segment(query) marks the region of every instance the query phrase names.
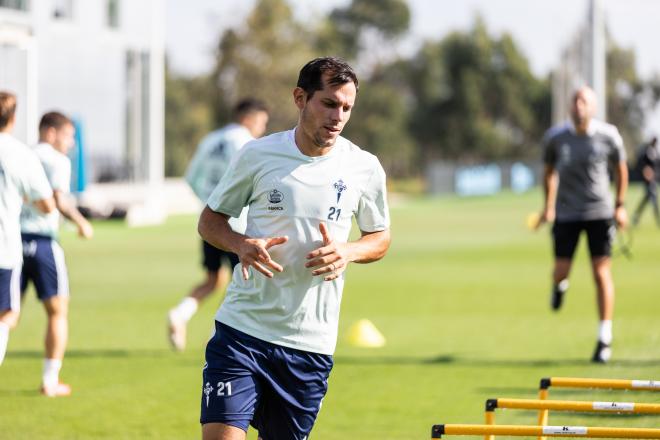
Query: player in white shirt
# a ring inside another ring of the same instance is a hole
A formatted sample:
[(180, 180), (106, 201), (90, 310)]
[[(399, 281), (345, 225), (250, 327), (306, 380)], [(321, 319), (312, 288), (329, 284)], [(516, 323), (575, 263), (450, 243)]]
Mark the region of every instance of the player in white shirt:
[(86, 239), (92, 238), (93, 229), (89, 222), (83, 217), (70, 199), (69, 194), (71, 171), (71, 163), (66, 154), (74, 144), (75, 129), (71, 120), (60, 112), (50, 112), (43, 115), (39, 125), (39, 143), (34, 149), (45, 171), (52, 188), (57, 210), (49, 214), (44, 214), (28, 206), (24, 206), (21, 215), (21, 226), (24, 260), (21, 281), (21, 290), (24, 294), (30, 281), (34, 284), (38, 297), (43, 303), (47, 316), (47, 328), (45, 340), (45, 353), (42, 378), (42, 393), (48, 397), (65, 396), (71, 394), (71, 387), (59, 381), (59, 375), (68, 337), (68, 314), (69, 294), (68, 277), (63, 251), (57, 240), (61, 214), (76, 225), (79, 235)]
[(0, 91), (0, 365), (4, 361), (10, 331), (18, 322), (21, 302), (20, 295), (20, 280), (22, 261), (22, 250), (20, 224), (20, 214), (22, 205), (29, 202), (42, 212), (47, 213), (52, 212), (55, 208), (52, 191), (39, 160), (29, 148), (11, 136), (15, 121), (16, 98), (13, 94)]
[[(210, 198), (199, 220), (199, 234), (212, 245), (236, 252), (241, 264), (236, 267), (224, 301), (216, 315), (215, 333), (208, 344), (204, 371), (201, 420), (204, 439), (245, 439), (249, 424), (258, 430), (261, 439), (306, 439), (312, 428), (327, 388), (327, 380), (332, 367), (345, 270), (350, 262), (367, 263), (379, 260), (385, 255), (390, 243), (389, 214), (386, 198), (385, 174), (377, 158), (339, 135), (349, 119), (357, 94), (358, 80), (351, 67), (340, 59), (328, 57), (311, 60), (301, 71), (292, 97), (300, 112), (296, 129), (271, 135), (249, 143), (240, 152)], [(249, 208), (245, 235), (231, 229), (227, 218), (239, 215), (244, 206)], [(357, 241), (348, 241), (353, 216), (362, 232)]]
[[(246, 143), (263, 135), (269, 118), (266, 104), (254, 98), (246, 98), (239, 101), (233, 108), (234, 122), (207, 135), (200, 143), (184, 177), (201, 202), (205, 204), (218, 183), (229, 167), (231, 160)], [(197, 311), (199, 304), (212, 294), (216, 289), (224, 287), (229, 280), (230, 275), (238, 261), (236, 254), (215, 248), (202, 240), (202, 264), (206, 271), (206, 279), (194, 287), (188, 295), (174, 308), (168, 312), (168, 332), (169, 340), (173, 348), (180, 351), (185, 348), (187, 323)], [(233, 229), (241, 232), (245, 232), (245, 218), (248, 212), (244, 212), (240, 217), (231, 219), (230, 223)]]

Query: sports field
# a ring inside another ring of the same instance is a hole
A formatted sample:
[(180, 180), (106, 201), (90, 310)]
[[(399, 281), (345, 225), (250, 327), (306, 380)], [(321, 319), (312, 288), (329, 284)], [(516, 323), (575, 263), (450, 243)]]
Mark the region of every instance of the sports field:
[[(523, 195), (506, 194), (490, 198), (461, 199), (449, 197), (400, 200), (392, 205), (393, 241), (389, 255), (380, 263), (348, 268), (339, 334), (360, 318), (369, 318), (388, 338), (383, 349), (357, 349), (339, 341), (330, 388), (311, 439), (428, 439), (433, 423), (483, 423), (483, 401), (497, 397), (535, 398), (539, 378), (552, 375), (660, 380), (660, 232), (646, 216), (635, 235), (632, 261), (620, 256), (613, 261), (618, 298), (614, 327), (613, 361), (605, 366), (588, 363), (594, 347), (596, 328), (595, 294), (588, 266), (585, 242), (581, 243), (564, 309), (556, 315), (549, 311), (550, 242), (547, 228), (534, 234), (525, 229), (525, 216), (540, 206), (540, 192)], [(70, 269), (72, 293), (70, 346), (61, 377), (73, 386), (73, 397), (49, 400), (37, 394), (41, 367), (44, 314), (32, 291), (25, 302), (22, 323), (11, 335), (7, 359), (0, 369), (0, 439), (188, 439), (201, 437), (198, 423), (203, 351), (219, 296), (207, 303), (189, 325), (188, 350), (181, 355), (170, 351), (165, 338), (165, 314), (201, 276), (195, 216), (173, 217), (163, 226), (128, 230), (122, 223), (97, 223), (95, 240), (84, 243), (67, 230), (62, 238)], [(658, 416), (603, 416), (551, 413), (550, 424), (660, 427)], [(660, 393), (571, 391), (551, 388), (551, 398), (660, 402)], [(534, 424), (534, 412), (497, 412), (499, 423)], [(637, 190), (629, 196), (629, 206), (637, 201)]]

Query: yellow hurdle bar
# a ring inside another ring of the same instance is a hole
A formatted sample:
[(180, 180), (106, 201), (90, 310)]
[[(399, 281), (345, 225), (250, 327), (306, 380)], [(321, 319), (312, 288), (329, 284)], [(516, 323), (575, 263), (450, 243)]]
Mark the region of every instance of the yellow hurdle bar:
[[(548, 398), (549, 386), (572, 388), (589, 388), (612, 389), (634, 390), (647, 391), (660, 391), (660, 381), (652, 380), (630, 380), (608, 379), (584, 378), (562, 377), (541, 378), (538, 399), (543, 400)], [(548, 423), (548, 409), (540, 409), (538, 417), (538, 424), (542, 426)], [(545, 440), (542, 436), (538, 440)]]
[(479, 425), (457, 424), (443, 424), (432, 426), (432, 439), (440, 438), (444, 435), (466, 435), (475, 436), (496, 435), (519, 436), (578, 437), (601, 438), (659, 439), (660, 439), (660, 429), (642, 428), (618, 428), (571, 426), (536, 426), (514, 425)]
[(622, 413), (653, 414), (660, 414), (660, 404), (624, 402), (607, 402), (585, 401), (546, 400), (501, 398), (499, 399), (489, 399), (486, 403), (486, 411), (491, 412), (497, 408), (540, 410), (576, 411), (589, 412)]
[(541, 380), (541, 389), (551, 386), (560, 387), (587, 388), (598, 388), (615, 389), (636, 390), (660, 391), (660, 381), (648, 380), (628, 380), (606, 379), (582, 378), (560, 377), (549, 377)]

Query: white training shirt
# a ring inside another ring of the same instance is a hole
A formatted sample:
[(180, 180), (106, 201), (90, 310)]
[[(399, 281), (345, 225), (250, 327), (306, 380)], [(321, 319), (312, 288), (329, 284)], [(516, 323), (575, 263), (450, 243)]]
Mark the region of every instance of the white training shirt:
[[(40, 161), (53, 191), (60, 191), (64, 194), (70, 193), (71, 168), (70, 158), (56, 150), (53, 146), (47, 143), (40, 143), (33, 149)], [(60, 215), (57, 209), (48, 214), (44, 214), (31, 205), (24, 205), (21, 214), (21, 232), (26, 233), (37, 234), (56, 238), (58, 233), (60, 219)]]
[(27, 203), (52, 197), (52, 191), (39, 160), (29, 148), (8, 134), (0, 132), (0, 268), (7, 269), (14, 269), (22, 263), (22, 247), (20, 223), (20, 214), (23, 203)]
[(216, 320), (257, 338), (279, 345), (325, 354), (335, 353), (339, 312), (345, 273), (333, 281), (324, 281), (322, 276), (312, 277), (310, 268), (305, 268), (306, 254), (323, 245), (319, 224), (325, 221), (333, 240), (347, 243), (354, 215), (360, 230), (367, 232), (388, 230), (390, 221), (386, 197), (385, 174), (377, 158), (340, 136), (328, 154), (318, 157), (310, 157), (302, 154), (295, 144), (293, 129), (253, 141), (240, 151), (208, 201), (209, 209), (232, 216), (238, 215), (245, 206), (249, 206), (246, 235), (253, 237), (289, 236), (288, 242), (268, 249), (272, 258), (284, 267), (283, 273), (274, 272), (274, 278), (269, 279), (251, 268), (249, 280), (243, 280), (240, 263), (236, 267), (224, 301), (216, 315)]
[[(248, 142), (254, 139), (249, 130), (243, 125), (236, 123), (232, 123), (220, 129), (210, 133), (202, 139), (189, 165), (185, 175), (185, 179), (200, 200), (205, 203), (227, 170), (235, 154)], [(234, 230), (243, 233), (245, 229), (247, 212), (243, 212), (239, 217), (230, 219), (230, 224)]]

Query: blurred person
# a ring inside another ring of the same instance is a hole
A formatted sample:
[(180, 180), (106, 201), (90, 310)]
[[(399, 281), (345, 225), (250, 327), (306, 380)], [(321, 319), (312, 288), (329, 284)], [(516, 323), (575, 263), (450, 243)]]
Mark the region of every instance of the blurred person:
[[(568, 280), (574, 253), (582, 231), (586, 231), (591, 259), (591, 265), (596, 287), (599, 319), (597, 343), (592, 358), (592, 362), (605, 363), (611, 358), (612, 328), (615, 290), (611, 272), (611, 249), (617, 226), (624, 228), (627, 224), (627, 214), (624, 204), (628, 181), (626, 155), (622, 139), (616, 127), (593, 118), (596, 110), (596, 94), (588, 87), (582, 87), (574, 93), (571, 108), (571, 122), (549, 129), (544, 138), (544, 191), (545, 201), (540, 223), (554, 222), (552, 230), (555, 256), (551, 304), (552, 310), (559, 310), (568, 287)], [(613, 201), (611, 196), (608, 165), (614, 170), (616, 193)]]
[(23, 255), (21, 241), (21, 230), (20, 221), (21, 207), (25, 204), (30, 204), (40, 212), (49, 213), (55, 209), (52, 190), (39, 160), (31, 150), (11, 135), (15, 124), (16, 97), (11, 93), (0, 91), (0, 365), (3, 362), (6, 352), (10, 330), (16, 326), (19, 317), (21, 304), (20, 283)]
[[(201, 202), (205, 204), (213, 190), (227, 170), (235, 154), (248, 142), (262, 136), (265, 132), (269, 117), (266, 105), (255, 98), (247, 98), (238, 102), (233, 109), (234, 122), (207, 135), (199, 144), (185, 175), (185, 179)], [(187, 323), (197, 311), (200, 304), (218, 288), (224, 288), (228, 283), (230, 276), (238, 262), (238, 258), (234, 253), (221, 250), (202, 240), (202, 264), (206, 272), (206, 279), (199, 284), (175, 307), (168, 312), (168, 330), (169, 340), (173, 348), (180, 351), (185, 348)], [(233, 229), (241, 233), (245, 231), (245, 212), (240, 217), (231, 219), (230, 223)]]
[(638, 225), (643, 211), (649, 201), (652, 205), (657, 226), (660, 227), (660, 211), (657, 198), (657, 189), (656, 174), (660, 160), (660, 152), (657, 145), (657, 137), (653, 136), (649, 142), (641, 146), (638, 161), (638, 167), (641, 171), (642, 178), (644, 183), (645, 193), (633, 215), (632, 222), (634, 226)]
[(48, 397), (67, 396), (71, 394), (71, 386), (60, 382), (59, 375), (68, 339), (68, 321), (69, 287), (67, 270), (63, 251), (57, 240), (60, 221), (60, 214), (75, 224), (79, 236), (86, 239), (93, 238), (93, 227), (80, 213), (69, 195), (71, 175), (71, 162), (66, 153), (74, 146), (75, 129), (71, 120), (60, 112), (48, 112), (42, 116), (39, 126), (39, 143), (33, 150), (39, 158), (53, 192), (56, 208), (54, 212), (45, 214), (28, 205), (23, 207), (21, 214), (21, 229), (24, 259), (21, 280), (21, 291), (24, 296), (30, 280), (33, 283), (39, 299), (42, 303), (47, 315), (47, 321), (41, 392)]
[[(237, 253), (241, 264), (235, 271), (224, 301), (215, 316), (215, 332), (207, 344), (201, 404), (203, 439), (245, 439), (249, 424), (255, 427), (262, 439), (306, 439), (312, 429), (326, 392), (336, 344), (339, 313), (345, 271), (349, 263), (370, 263), (383, 258), (390, 244), (389, 215), (386, 199), (385, 174), (377, 158), (339, 135), (351, 116), (358, 89), (358, 79), (350, 66), (338, 58), (327, 57), (312, 60), (301, 69), (292, 99), (300, 113), (295, 129), (277, 133), (249, 143), (239, 153), (231, 168), (211, 195), (199, 221), (199, 234), (212, 245)], [(241, 235), (230, 227), (228, 218), (238, 215), (245, 206), (249, 206), (246, 233)], [(354, 215), (362, 236), (355, 241), (348, 241)]]

